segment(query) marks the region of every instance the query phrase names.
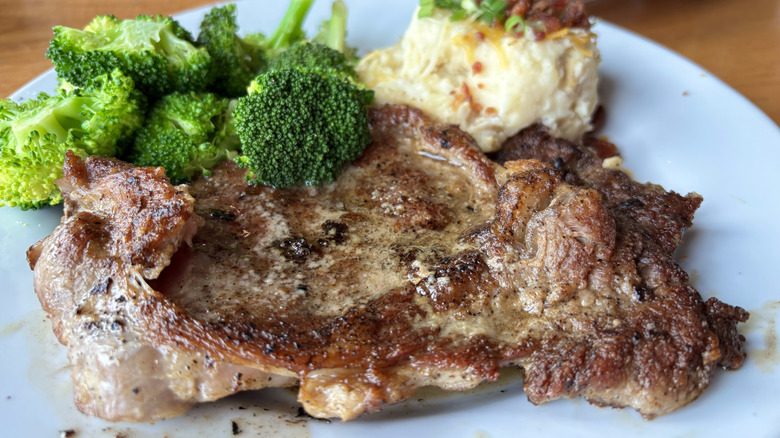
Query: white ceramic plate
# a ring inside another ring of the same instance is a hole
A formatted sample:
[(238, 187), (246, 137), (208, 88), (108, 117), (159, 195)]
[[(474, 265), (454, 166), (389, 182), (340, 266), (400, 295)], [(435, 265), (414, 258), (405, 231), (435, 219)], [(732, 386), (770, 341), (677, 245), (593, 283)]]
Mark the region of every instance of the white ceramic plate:
[[(200, 405), (183, 417), (151, 424), (109, 423), (82, 415), (74, 408), (65, 348), (58, 344), (32, 290), (32, 274), (24, 258), (27, 247), (52, 231), (62, 214), (58, 207), (32, 213), (0, 207), (0, 352), (0, 435), (11, 437), (56, 437), (71, 429), (77, 437), (223, 437), (241, 436), (388, 437), (409, 436), (446, 437), (709, 437), (725, 436), (780, 437), (780, 363), (776, 346), (778, 334), (776, 322), (780, 300), (777, 266), (780, 259), (780, 233), (776, 224), (780, 215), (780, 197), (772, 182), (780, 173), (780, 129), (749, 102), (707, 72), (663, 48), (602, 21), (595, 28), (603, 57), (601, 97), (609, 115), (604, 133), (621, 148), (626, 165), (640, 181), (652, 181), (682, 193), (697, 191), (705, 200), (678, 256), (704, 297), (715, 296), (728, 303), (742, 306), (754, 315), (741, 329), (747, 337), (748, 361), (738, 372), (716, 372), (711, 387), (695, 402), (677, 412), (649, 422), (632, 411), (597, 408), (581, 400), (563, 400), (536, 407), (527, 402), (516, 375), (465, 394), (446, 395), (432, 391), (379, 413), (344, 424), (328, 424), (295, 417), (298, 411), (293, 394), (285, 390), (268, 390), (243, 394), (216, 403)], [(358, 0), (350, 1), (349, 40), (363, 51), (393, 44), (403, 33), (417, 0), (389, 2)], [(270, 31), (280, 17), (287, 2), (239, 2), (239, 20), (244, 31)], [(54, 88), (55, 75), (49, 71), (12, 96), (19, 100)], [(319, 0), (308, 20), (310, 33), (329, 10), (329, 1)], [(187, 28), (196, 30), (204, 10), (194, 10), (177, 16)]]

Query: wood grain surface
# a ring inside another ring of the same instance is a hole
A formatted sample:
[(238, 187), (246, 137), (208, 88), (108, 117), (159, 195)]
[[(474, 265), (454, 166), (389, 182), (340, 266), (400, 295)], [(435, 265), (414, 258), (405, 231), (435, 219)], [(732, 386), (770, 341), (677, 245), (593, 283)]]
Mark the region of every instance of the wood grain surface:
[[(683, 55), (721, 79), (752, 101), (776, 123), (780, 123), (780, 0), (592, 0), (587, 2), (592, 14), (651, 39)], [(55, 24), (81, 28), (97, 14), (114, 14), (123, 19), (144, 13), (172, 14), (178, 11), (213, 3), (209, 0), (137, 0), (117, 1), (95, 0), (0, 0), (0, 77), (0, 97), (4, 98), (51, 67), (44, 54), (52, 36), (51, 29)]]

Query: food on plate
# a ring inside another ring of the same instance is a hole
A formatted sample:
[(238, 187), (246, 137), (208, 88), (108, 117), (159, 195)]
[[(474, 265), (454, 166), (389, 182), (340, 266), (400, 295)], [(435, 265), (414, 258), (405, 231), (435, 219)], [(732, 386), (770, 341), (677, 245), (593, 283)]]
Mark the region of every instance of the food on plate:
[(318, 34), (312, 40), (318, 42), (327, 46), (344, 54), (348, 60), (354, 63), (358, 61), (357, 51), (354, 47), (348, 46), (346, 42), (347, 32), (346, 30), (348, 13), (346, 5), (342, 0), (337, 0), (332, 3), (331, 14), (330, 18), (322, 22), (320, 25)]
[(597, 92), (599, 56), (594, 34), (590, 32), (588, 19), (580, 1), (521, 1), (443, 2), (425, 1), (413, 18), (405, 34), (395, 46), (367, 53), (357, 66), (361, 79), (375, 91), (377, 103), (403, 103), (419, 108), (442, 122), (456, 124), (473, 136), (485, 152), (497, 151), (506, 139), (521, 129), (538, 122), (547, 126), (555, 136), (578, 141), (591, 127), (591, 118), (598, 101)]
[(303, 29), (303, 24), (308, 13), (315, 0), (290, 0), (290, 3), (282, 19), (273, 33), (267, 37), (261, 34), (254, 34), (249, 36), (250, 40), (255, 41), (261, 45), (268, 56), (272, 57), (282, 52), (297, 42), (307, 39), (307, 35)]
[[(203, 19), (197, 42), (172, 18), (140, 16), (133, 20), (119, 20), (112, 16), (97, 16), (84, 31), (58, 27), (47, 54), (54, 62), (60, 84), (58, 93), (69, 98), (43, 96), (21, 105), (8, 99), (2, 102), (0, 117), (0, 148), (4, 163), (0, 169), (0, 204), (32, 209), (59, 203), (62, 199), (54, 180), (62, 175), (61, 165), (69, 149), (80, 155), (116, 156), (142, 166), (162, 166), (175, 183), (188, 181), (196, 174), (209, 175), (209, 169), (223, 160), (233, 158), (252, 170), (250, 182), (283, 185), (299, 183), (316, 184), (333, 181), (347, 162), (356, 158), (369, 141), (366, 107), (373, 99), (373, 91), (365, 89), (354, 70), (355, 50), (346, 45), (346, 5), (340, 0), (334, 2), (330, 19), (323, 21), (313, 41), (307, 40), (302, 24), (314, 0), (293, 0), (274, 32), (268, 37), (256, 33), (239, 38), (235, 4), (212, 8)], [(93, 88), (108, 88), (97, 75), (110, 67), (114, 76), (105, 84), (121, 83), (121, 89), (98, 90), (104, 102), (90, 102), (84, 97)], [(239, 148), (245, 153), (236, 158)]]
[(605, 169), (593, 149), (550, 136), (535, 128), (521, 133), (491, 162), (468, 135), (453, 125), (434, 123), (420, 111), (404, 106), (381, 106), (371, 109), (371, 145), (331, 185), (281, 188), (246, 184), (246, 171), (228, 160), (190, 185), (172, 186), (160, 168), (138, 168), (109, 158), (68, 156), (61, 184), (66, 214), (54, 233), (29, 249), (28, 257), (35, 274), (35, 289), (60, 341), (68, 346), (77, 404), (82, 411), (113, 420), (145, 421), (179, 414), (195, 403), (254, 388), (296, 385), (304, 409), (313, 416), (351, 419), (408, 398), (422, 385), (460, 391), (499, 377), (501, 366), (522, 367), (526, 394), (532, 403), (581, 396), (599, 405), (634, 408), (648, 418), (670, 412), (694, 400), (707, 387), (715, 367), (738, 368), (745, 357), (736, 324), (748, 318), (745, 311), (712, 298), (704, 302), (672, 255), (702, 198), (695, 194), (682, 196), (650, 184), (638, 184), (619, 171)]
[(215, 92), (228, 97), (239, 97), (245, 95), (247, 85), (265, 68), (267, 57), (264, 46), (258, 42), (256, 36), (240, 37), (238, 33), (237, 15), (235, 3), (212, 8), (205, 16), (201, 23), (197, 43), (206, 48), (212, 59), (212, 88)]
[(242, 167), (249, 168), (248, 180), (256, 185), (260, 183), (278, 187), (302, 184), (317, 185), (333, 182), (346, 164), (358, 158), (370, 140), (367, 110), (373, 99), (373, 92), (359, 83), (356, 73), (343, 54), (320, 43), (303, 41), (296, 44), (273, 59), (267, 71), (257, 77), (250, 86), (247, 95), (239, 99), (234, 113), (236, 130), (241, 141), (242, 153), (236, 160)]
[[(246, 95), (248, 85), (261, 73), (266, 70), (268, 61), (283, 53), (299, 42), (308, 40), (302, 25), (315, 0), (292, 0), (284, 16), (275, 30), (268, 37), (259, 33), (249, 34), (242, 37), (238, 35), (237, 13), (235, 3), (212, 8), (206, 15), (201, 23), (197, 43), (207, 49), (213, 60), (213, 75), (211, 87), (212, 91), (230, 97), (240, 97)], [(331, 17), (321, 23), (319, 32), (312, 40), (344, 54), (348, 59), (353, 60), (356, 56), (354, 50), (346, 45), (346, 32), (347, 8), (342, 0), (333, 1)]]
[(82, 85), (96, 74), (108, 73), (118, 68), (134, 79), (137, 87), (149, 96), (156, 98), (173, 91), (201, 90), (207, 86), (210, 75), (212, 59), (204, 47), (196, 47), (192, 35), (175, 20), (169, 17), (144, 15), (131, 19), (121, 20), (111, 15), (96, 16), (83, 30), (59, 26), (54, 27), (54, 36), (46, 55), (53, 62), (58, 77), (77, 85)]
[[(605, 163), (615, 146), (582, 135), (593, 123), (599, 55), (581, 1), (423, 1), (399, 45), (358, 58), (346, 42), (346, 6), (339, 0), (311, 40), (301, 26), (314, 0), (293, 0), (274, 33), (239, 36), (235, 5), (215, 7), (204, 17), (197, 40), (170, 18), (142, 16), (130, 21), (100, 16), (82, 31), (57, 27), (49, 54), (62, 81), (57, 95), (19, 104), (4, 100), (0, 117), (3, 150), (12, 165), (40, 156), (46, 198), (25, 202), (16, 194), (2, 202), (32, 208), (64, 199), (64, 217), (53, 233), (27, 250), (37, 295), (59, 340), (68, 347), (76, 404), (81, 411), (110, 420), (148, 421), (180, 415), (195, 404), (251, 389), (295, 386), (304, 409), (312, 416), (348, 420), (409, 398), (421, 386), (461, 391), (498, 378), (503, 367), (521, 368), (525, 393), (533, 404), (580, 396), (601, 406), (632, 407), (649, 419), (675, 410), (697, 398), (708, 386), (716, 366), (738, 369), (746, 356), (736, 325), (749, 317), (743, 309), (700, 296), (672, 256), (702, 199), (696, 193), (683, 196), (651, 184), (640, 184)], [(0, 170), (4, 187), (37, 187), (11, 166)]]
[(61, 195), (54, 181), (62, 175), (62, 164), (65, 153), (69, 150), (80, 156), (119, 154), (132, 139), (132, 135), (143, 121), (146, 104), (143, 95), (136, 90), (131, 79), (117, 70), (90, 79), (81, 88), (66, 82), (62, 82), (54, 95), (43, 93), (19, 104), (11, 99), (0, 100), (0, 206), (18, 207), (24, 209), (35, 209), (61, 202)]
[(209, 169), (226, 159), (235, 157), (240, 146), (239, 140), (233, 124), (233, 111), (235, 107), (235, 101), (209, 92), (195, 92), (183, 93), (175, 92), (164, 96), (154, 104), (145, 120), (144, 126), (136, 133), (133, 145), (125, 155), (129, 160), (139, 166), (159, 166), (164, 168), (166, 176), (175, 184), (191, 181), (196, 174), (210, 175)]

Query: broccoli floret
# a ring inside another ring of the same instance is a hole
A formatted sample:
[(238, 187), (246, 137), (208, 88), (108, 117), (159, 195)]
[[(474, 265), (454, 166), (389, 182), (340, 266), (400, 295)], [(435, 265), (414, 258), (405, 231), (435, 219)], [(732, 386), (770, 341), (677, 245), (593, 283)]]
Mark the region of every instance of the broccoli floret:
[(266, 58), (261, 45), (246, 41), (237, 35), (238, 28), (235, 3), (220, 7), (215, 7), (205, 16), (201, 24), (197, 42), (207, 49), (213, 60), (213, 77), (212, 88), (216, 93), (230, 97), (239, 97), (245, 95), (247, 86), (266, 66)]
[(261, 46), (268, 57), (270, 58), (284, 51), (297, 42), (307, 38), (303, 28), (303, 23), (314, 1), (315, 0), (291, 0), (290, 4), (285, 14), (273, 34), (267, 37), (262, 34), (258, 33), (247, 35), (244, 40), (250, 43)]
[(316, 72), (325, 75), (335, 75), (343, 78), (357, 85), (362, 87), (357, 74), (352, 65), (343, 54), (322, 44), (305, 40), (293, 45), (287, 50), (280, 53), (269, 62), (269, 70), (295, 69)]
[(342, 0), (335, 0), (332, 5), (331, 17), (321, 23), (319, 32), (313, 41), (323, 44), (339, 52), (343, 53), (349, 63), (354, 64), (358, 62), (357, 52), (355, 48), (347, 46), (346, 43), (347, 8), (345, 4)]
[(334, 181), (346, 164), (359, 156), (370, 141), (367, 105), (373, 97), (373, 92), (360, 88), (340, 75), (324, 74), (313, 69), (271, 69), (259, 76), (250, 86), (248, 95), (239, 99), (235, 112), (236, 128), (241, 141), (243, 154), (236, 159), (239, 165), (249, 169), (248, 180), (252, 183), (260, 183), (280, 187), (302, 184), (317, 185)]
[(59, 203), (62, 197), (54, 181), (62, 176), (62, 167), (66, 151), (71, 150), (83, 157), (90, 155), (116, 155), (140, 126), (144, 118), (145, 98), (134, 88), (133, 81), (118, 71), (91, 79), (82, 89), (65, 83), (55, 95), (41, 94), (36, 98), (18, 104), (9, 99), (1, 101), (0, 108), (0, 205), (16, 206), (25, 209), (34, 209)]
[(235, 105), (235, 101), (206, 92), (189, 92), (166, 95), (153, 106), (143, 127), (136, 135), (135, 142), (127, 158), (138, 166), (160, 166), (165, 168), (166, 175), (175, 184), (190, 181), (196, 173), (210, 174), (209, 169), (226, 159), (235, 157), (240, 144), (233, 127), (232, 115)]
[(82, 86), (93, 77), (110, 72), (118, 68), (133, 78), (137, 87), (153, 100), (172, 91), (204, 90), (210, 80), (211, 58), (205, 48), (194, 47), (192, 36), (176, 21), (169, 17), (141, 15), (134, 19), (120, 20), (110, 15), (96, 17), (82, 30), (59, 26), (54, 28), (54, 36), (45, 56), (53, 61), (58, 77), (75, 85)]
[(84, 150), (90, 155), (117, 156), (132, 142), (133, 134), (140, 128), (145, 116), (147, 100), (143, 94), (135, 88), (134, 81), (119, 70), (116, 70), (110, 74), (100, 75), (87, 82), (85, 88), (80, 88), (66, 82), (61, 83), (58, 88), (58, 92), (72, 100), (72, 105), (79, 105), (80, 111), (78, 115), (81, 122), (80, 128), (71, 131), (79, 140)]

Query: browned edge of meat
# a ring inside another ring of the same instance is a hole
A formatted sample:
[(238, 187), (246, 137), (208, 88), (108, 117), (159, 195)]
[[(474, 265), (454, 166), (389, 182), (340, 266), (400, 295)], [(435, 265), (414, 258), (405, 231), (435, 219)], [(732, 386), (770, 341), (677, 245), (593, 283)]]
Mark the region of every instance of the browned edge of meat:
[[(536, 159), (549, 164), (562, 172), (565, 181), (571, 184), (594, 189), (602, 195), (605, 205), (618, 221), (618, 226), (628, 230), (634, 230), (654, 239), (670, 257), (682, 241), (685, 230), (692, 225), (694, 213), (703, 200), (695, 193), (684, 196), (666, 191), (661, 187), (650, 183), (642, 184), (637, 182), (624, 172), (602, 167), (602, 159), (618, 155), (618, 148), (612, 143), (591, 133), (579, 144), (550, 136), (548, 129), (539, 123), (521, 131), (506, 141), (501, 150), (491, 155), (492, 159), (499, 163), (522, 159)], [(723, 303), (715, 298), (710, 298), (705, 303), (708, 322), (720, 341), (719, 365), (727, 369), (739, 369), (746, 356), (744, 346), (745, 338), (737, 331), (736, 324), (747, 321), (749, 314), (744, 309)], [(604, 111), (601, 107), (595, 117), (600, 126), (604, 120)]]

